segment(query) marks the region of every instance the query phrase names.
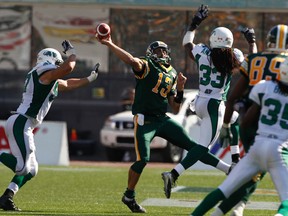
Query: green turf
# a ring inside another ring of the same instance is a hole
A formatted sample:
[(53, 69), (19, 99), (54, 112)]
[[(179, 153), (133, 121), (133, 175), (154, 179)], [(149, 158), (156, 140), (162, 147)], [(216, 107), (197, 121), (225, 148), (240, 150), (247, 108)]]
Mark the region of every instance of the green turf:
[[(90, 166), (80, 167), (73, 166), (69, 167), (54, 167), (40, 166), (38, 175), (24, 186), (14, 198), (15, 203), (22, 209), (22, 212), (16, 213), (7, 212), (0, 210), (0, 215), (45, 215), (49, 216), (56, 215), (75, 216), (73, 215), (94, 216), (108, 216), (112, 215), (121, 216), (133, 215), (126, 206), (121, 203), (121, 198), (127, 183), (127, 172), (130, 164), (124, 167), (94, 167)], [(188, 170), (180, 178), (177, 183), (179, 185), (188, 186), (188, 190), (172, 193), (171, 199), (180, 199), (186, 201), (200, 200), (209, 192), (220, 184), (226, 176), (218, 171), (192, 171)], [(137, 199), (140, 203), (148, 198), (165, 198), (163, 191), (163, 184), (160, 173), (167, 170), (163, 168), (154, 168), (148, 165), (145, 169), (137, 187)], [(148, 215), (157, 216), (179, 216), (183, 215), (188, 216), (194, 208), (188, 207), (174, 207), (144, 206), (148, 212)], [(13, 175), (13, 173), (0, 163), (0, 187), (3, 192)], [(274, 194), (270, 195), (261, 195), (257, 194), (252, 196), (252, 201), (263, 201), (278, 202), (278, 196)], [(272, 215), (276, 212), (272, 210), (245, 210), (245, 215), (254, 216)], [(269, 175), (267, 174), (257, 189), (266, 189), (275, 191)]]

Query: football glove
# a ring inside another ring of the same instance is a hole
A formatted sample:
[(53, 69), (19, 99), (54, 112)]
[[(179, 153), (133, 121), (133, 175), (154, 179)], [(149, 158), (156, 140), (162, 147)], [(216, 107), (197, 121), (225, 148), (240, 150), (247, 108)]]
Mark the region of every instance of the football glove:
[(245, 39), (246, 39), (248, 43), (254, 43), (256, 42), (256, 38), (254, 29), (252, 28), (250, 28), (250, 29), (246, 27), (247, 28), (243, 28), (241, 31), (245, 37)]
[(190, 26), (190, 31), (192, 31), (196, 29), (200, 24), (202, 21), (208, 17), (208, 11), (209, 13), (208, 6), (209, 5), (205, 5), (201, 4), (201, 5), (198, 9), (198, 10), (194, 16), (192, 20), (192, 22)]
[(87, 78), (90, 83), (96, 80), (98, 76), (98, 70), (100, 65), (98, 62), (94, 67), (90, 74)]
[(69, 55), (74, 54), (76, 53), (74, 48), (70, 41), (69, 40), (65, 40), (62, 42), (62, 46), (64, 50), (63, 49), (63, 53)]
[(225, 124), (223, 124), (223, 125), (220, 132), (219, 138), (220, 146), (223, 148), (227, 148), (230, 144), (232, 140), (233, 137), (230, 126), (229, 126)]

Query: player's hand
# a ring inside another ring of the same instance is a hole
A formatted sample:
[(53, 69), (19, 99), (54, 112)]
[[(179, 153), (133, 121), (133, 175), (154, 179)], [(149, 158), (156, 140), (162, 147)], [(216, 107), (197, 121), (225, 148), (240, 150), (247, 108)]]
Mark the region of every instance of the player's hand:
[(243, 28), (241, 31), (245, 37), (245, 39), (246, 39), (248, 43), (254, 43), (256, 42), (256, 38), (254, 29), (252, 28), (250, 28), (250, 29), (246, 27), (247, 28)]
[(100, 64), (101, 63), (97, 63), (94, 67), (92, 71), (91, 72), (91, 73), (87, 78), (90, 83), (96, 80), (98, 76), (98, 71)]
[(198, 10), (194, 16), (192, 20), (191, 26), (190, 27), (190, 31), (192, 31), (196, 29), (200, 24), (200, 23), (208, 17), (208, 11), (209, 13), (208, 5), (205, 5), (201, 4), (201, 5), (198, 9)]
[[(75, 54), (75, 50), (73, 46), (69, 40), (65, 40), (62, 42), (62, 46), (64, 50), (63, 49), (63, 53), (68, 55), (70, 54)], [(69, 54), (68, 53), (69, 51)]]
[(177, 80), (177, 90), (179, 91), (183, 91), (185, 86), (186, 80), (187, 82), (187, 77), (184, 76), (182, 72), (181, 71), (178, 75)]
[(233, 137), (230, 126), (228, 126), (224, 124), (221, 129), (219, 137), (220, 145), (223, 148), (225, 148), (229, 146), (231, 142)]

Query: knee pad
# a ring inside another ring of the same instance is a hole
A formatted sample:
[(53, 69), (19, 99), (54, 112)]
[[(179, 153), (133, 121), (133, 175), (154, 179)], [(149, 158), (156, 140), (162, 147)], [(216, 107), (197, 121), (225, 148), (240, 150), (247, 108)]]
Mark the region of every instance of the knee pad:
[(140, 160), (141, 161), (136, 161), (131, 167), (131, 169), (135, 172), (139, 174), (141, 174), (143, 170), (147, 163), (146, 161)]

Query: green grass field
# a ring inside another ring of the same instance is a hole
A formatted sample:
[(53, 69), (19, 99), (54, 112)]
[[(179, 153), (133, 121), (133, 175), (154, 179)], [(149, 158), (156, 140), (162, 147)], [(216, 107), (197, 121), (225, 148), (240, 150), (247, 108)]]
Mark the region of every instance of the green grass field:
[[(54, 215), (71, 216), (75, 215), (92, 216), (106, 216), (113, 215), (120, 216), (133, 215), (126, 206), (122, 204), (121, 198), (127, 183), (127, 173), (130, 163), (116, 167), (106, 166), (82, 166), (58, 167), (40, 166), (39, 172), (37, 176), (23, 187), (14, 198), (16, 205), (22, 209), (22, 212), (8, 212), (0, 210), (0, 215), (45, 215), (50, 216)], [(144, 204), (153, 201), (151, 205), (143, 205), (147, 211), (147, 215), (156, 216), (167, 216), (171, 215), (178, 216), (183, 215), (188, 216), (193, 210), (190, 203), (201, 200), (205, 195), (220, 184), (226, 176), (217, 170), (209, 171), (188, 170), (180, 178), (177, 183), (178, 186), (184, 186), (188, 187), (177, 192), (173, 192), (170, 200), (166, 200), (163, 191), (163, 183), (160, 174), (164, 171), (170, 170), (174, 165), (169, 164), (164, 168), (157, 166), (156, 168), (152, 163), (147, 165), (138, 184), (137, 190), (137, 201)], [(252, 197), (251, 202), (257, 201), (278, 202), (278, 197), (268, 174), (260, 184), (256, 194)], [(0, 163), (0, 178), (1, 194), (5, 189), (14, 174)], [(246, 209), (244, 215), (253, 216), (275, 215), (276, 210), (252, 210)], [(185, 205), (181, 207), (176, 206), (174, 200)], [(161, 206), (162, 201), (168, 202), (168, 206)]]

